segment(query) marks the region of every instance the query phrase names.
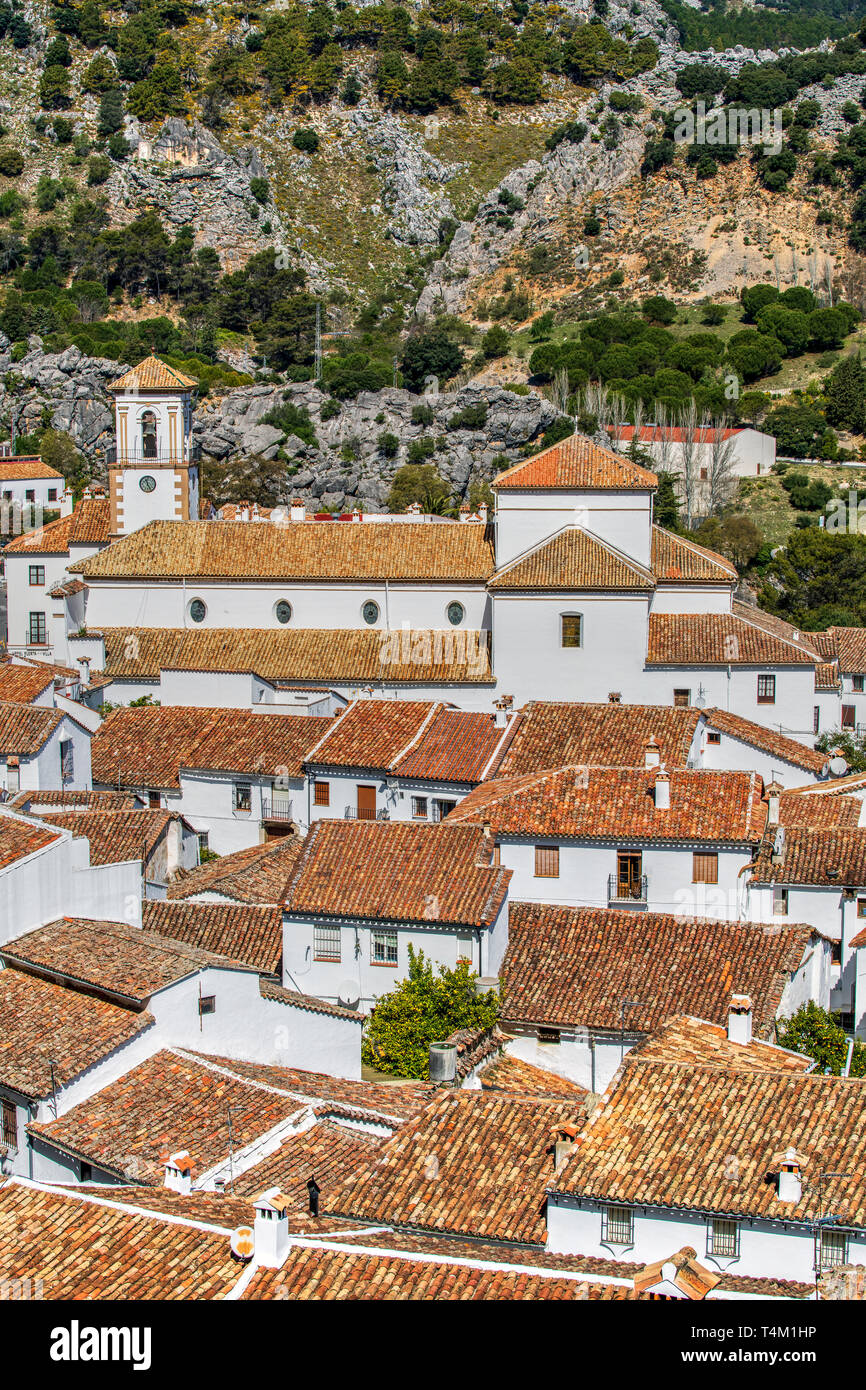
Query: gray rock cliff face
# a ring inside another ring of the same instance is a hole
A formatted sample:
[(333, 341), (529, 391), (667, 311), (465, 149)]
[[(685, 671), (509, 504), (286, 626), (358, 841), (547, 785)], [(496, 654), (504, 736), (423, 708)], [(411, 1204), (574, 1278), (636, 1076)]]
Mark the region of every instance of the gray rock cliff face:
[[(194, 434), (204, 456), (228, 464), (251, 457), (286, 459), (285, 499), (297, 494), (310, 503), (330, 510), (361, 504), (368, 510), (383, 510), (394, 473), (407, 461), (411, 443), (424, 437), (434, 442), (433, 463), (457, 495), (464, 496), (473, 481), (494, 477), (503, 457), (515, 462), (527, 447), (535, 444), (560, 413), (550, 401), (533, 391), (522, 395), (503, 389), (471, 386), (422, 398), (400, 388), (360, 394), (356, 400), (344, 402), (338, 414), (323, 421), (321, 411), (328, 397), (312, 383), (284, 387), (260, 384), (234, 389), (219, 399), (207, 398), (198, 403), (193, 422)], [(107, 385), (131, 365), (86, 357), (75, 347), (61, 354), (45, 354), (39, 337), (30, 338), (26, 355), (13, 364), (9, 340), (0, 334), (0, 416), (14, 411), (18, 435), (39, 429), (47, 418), (52, 428), (68, 433), (78, 448), (93, 461), (96, 478), (105, 479), (105, 449), (114, 442), (113, 399)], [(315, 446), (263, 419), (273, 409), (288, 402), (308, 411), (318, 441)], [(451, 420), (468, 408), (483, 406), (487, 412), (483, 426), (459, 429)], [(378, 442), (382, 434), (397, 436), (397, 456), (385, 458)], [(426, 423), (412, 423), (412, 413), (420, 405), (430, 413)]]

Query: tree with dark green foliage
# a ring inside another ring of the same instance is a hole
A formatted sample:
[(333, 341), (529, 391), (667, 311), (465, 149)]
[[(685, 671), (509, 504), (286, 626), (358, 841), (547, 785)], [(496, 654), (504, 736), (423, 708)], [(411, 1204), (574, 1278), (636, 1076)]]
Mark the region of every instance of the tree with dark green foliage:
[(866, 536), (852, 530), (840, 531), (815, 527), (791, 533), (784, 550), (776, 552), (767, 570), (769, 582), (761, 596), (761, 605), (808, 631), (818, 630), (826, 626), (826, 614), (840, 607), (839, 595), (843, 595), (844, 607), (857, 616), (854, 626), (866, 625)]
[(23, 173), (25, 166), (24, 155), (17, 149), (3, 146), (0, 150), (0, 176), (11, 179), (17, 178)]
[[(811, 1000), (804, 1004), (789, 1018), (777, 1022), (777, 1040), (780, 1046), (813, 1058), (818, 1064), (816, 1070), (818, 1074), (841, 1076), (845, 1068), (850, 1039), (833, 1015), (822, 1009), (815, 1001)], [(850, 1077), (861, 1078), (866, 1076), (866, 1047), (862, 1042), (854, 1041), (849, 1072)]]
[(845, 337), (850, 330), (849, 320), (839, 307), (815, 309), (808, 317), (808, 321), (811, 340), (817, 350), (824, 350), (841, 347)]
[(772, 374), (778, 370), (785, 354), (784, 349), (777, 339), (754, 330), (746, 329), (733, 335), (728, 344), (728, 356), (739, 376), (745, 381), (751, 381), (760, 377)]
[(672, 139), (663, 138), (656, 140), (648, 140), (645, 146), (644, 157), (640, 167), (640, 172), (642, 176), (652, 175), (662, 168), (673, 164), (676, 154), (676, 145)]
[(498, 999), (493, 991), (477, 993), (474, 976), (467, 962), (462, 961), (452, 970), (441, 964), (437, 971), (421, 950), (416, 953), (410, 942), (408, 978), (377, 1001), (364, 1032), (362, 1058), (365, 1064), (387, 1074), (422, 1080), (429, 1079), (429, 1049), (431, 1043), (443, 1041), (456, 1031), (463, 1029), (491, 1029), (498, 1020)]
[(812, 335), (808, 315), (795, 309), (785, 307), (781, 302), (766, 305), (758, 314), (756, 322), (759, 332), (782, 343), (788, 357), (796, 357), (804, 353)]
[(641, 304), (641, 312), (648, 321), (652, 323), (666, 325), (673, 323), (677, 315), (676, 305), (672, 301), (661, 295), (646, 297)]
[(740, 297), (744, 313), (744, 321), (750, 323), (756, 322), (758, 313), (769, 304), (774, 303), (779, 300), (779, 291), (776, 286), (766, 283), (761, 283), (741, 290)]
[(302, 152), (312, 154), (318, 150), (320, 143), (320, 139), (315, 130), (308, 128), (300, 128), (293, 133), (292, 141), (293, 147)]
[(775, 408), (765, 419), (763, 429), (776, 439), (777, 449), (780, 454), (798, 458), (817, 458), (826, 427), (825, 418), (819, 410), (805, 403), (792, 405), (782, 405)]
[[(397, 470), (393, 478), (386, 505), (392, 514), (403, 514), (410, 504), (417, 504), (425, 514), (438, 515), (448, 515), (454, 510), (449, 486), (433, 464), (422, 462), (410, 462)], [(416, 445), (423, 441), (412, 441)], [(410, 445), (410, 458), (412, 453)]]
[(838, 363), (825, 381), (826, 408), (825, 412), (827, 421), (830, 425), (842, 428), (858, 434), (863, 433), (866, 428), (866, 370), (857, 354), (851, 353)]
[(101, 139), (123, 130), (124, 106), (123, 92), (115, 86), (104, 91), (100, 99), (97, 132)]
[(678, 531), (680, 523), (680, 515), (676, 480), (673, 474), (665, 470), (661, 470), (657, 473), (658, 485), (653, 502), (653, 517), (656, 524), (671, 531)]
[(66, 68), (58, 63), (44, 68), (40, 77), (38, 89), (40, 104), (44, 110), (61, 110), (70, 107), (72, 103), (69, 87), (69, 76)]
[(441, 384), (453, 377), (460, 369), (463, 363), (463, 351), (445, 326), (435, 323), (431, 328), (423, 329), (410, 336), (405, 345), (400, 366), (405, 386), (411, 391), (420, 393), (429, 379), (434, 378)]

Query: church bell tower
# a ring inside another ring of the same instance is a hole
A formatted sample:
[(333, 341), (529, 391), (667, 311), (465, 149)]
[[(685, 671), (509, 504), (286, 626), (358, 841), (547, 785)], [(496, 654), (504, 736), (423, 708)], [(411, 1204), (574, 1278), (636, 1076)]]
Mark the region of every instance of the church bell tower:
[(153, 520), (198, 520), (199, 511), (199, 470), (192, 439), (192, 413), (197, 383), (153, 355), (111, 383), (110, 388), (115, 396), (116, 447), (109, 463), (110, 530), (113, 539), (132, 533)]

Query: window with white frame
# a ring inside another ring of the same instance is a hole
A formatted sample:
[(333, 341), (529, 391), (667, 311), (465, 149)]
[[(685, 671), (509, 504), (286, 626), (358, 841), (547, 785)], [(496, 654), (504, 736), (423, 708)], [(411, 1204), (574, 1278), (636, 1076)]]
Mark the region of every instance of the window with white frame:
[(379, 965), (396, 966), (398, 962), (398, 934), (396, 930), (376, 929), (372, 933), (372, 963)]
[(739, 1253), (739, 1228), (736, 1221), (721, 1218), (711, 1220), (708, 1227), (708, 1235), (707, 1254), (718, 1257), (737, 1257)]
[(602, 1243), (612, 1245), (631, 1246), (634, 1242), (634, 1213), (632, 1208), (628, 1207), (609, 1206), (602, 1209)]
[(314, 925), (313, 946), (314, 959), (324, 961), (339, 962), (341, 958), (341, 931), (339, 927)]

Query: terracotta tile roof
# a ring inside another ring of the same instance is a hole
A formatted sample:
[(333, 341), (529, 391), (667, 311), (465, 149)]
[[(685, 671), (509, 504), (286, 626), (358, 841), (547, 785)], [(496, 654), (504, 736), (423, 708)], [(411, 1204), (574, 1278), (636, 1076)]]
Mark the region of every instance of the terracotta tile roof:
[(455, 683), (493, 683), (489, 655), (489, 634), (473, 630), (415, 630), (386, 633), (371, 629), (304, 629), (275, 631), (268, 629), (114, 629), (102, 629), (106, 655), (105, 673), (117, 679), (157, 680), (162, 669), (205, 671), (249, 671), (267, 680), (288, 684), (314, 682), (320, 689), (324, 683), (451, 685)]
[(302, 776), (304, 755), (331, 727), (332, 719), (315, 716), (261, 713), (253, 710), (172, 706), (143, 707), (114, 709), (101, 724), (91, 744), (92, 780), (112, 786), (178, 788), (180, 768), (230, 772), (271, 777), (279, 774), (294, 778)]
[[(259, 1269), (243, 1293), (244, 1300), (252, 1299), (402, 1301), (566, 1301), (629, 1301), (648, 1297), (621, 1285), (511, 1270), (494, 1265), (482, 1267), (458, 1261), (454, 1255), (429, 1261), (364, 1252), (351, 1253), (319, 1248), (295, 1248), (280, 1270)], [(376, 1235), (368, 1238), (378, 1244)]]
[(819, 752), (762, 725), (725, 710), (713, 707), (704, 711), (708, 725), (737, 740), (770, 753), (775, 759), (819, 775), (823, 773), (827, 765), (828, 754)]
[(245, 970), (247, 966), (180, 940), (172, 939), (119, 922), (65, 917), (0, 945), (0, 958), (22, 970), (50, 973), (52, 977), (61, 977), (71, 988), (77, 986), (122, 998), (143, 1007), (152, 994), (208, 967)]
[(620, 1003), (625, 998), (639, 1000), (639, 1006), (629, 1011), (627, 1025), (634, 1032), (649, 1032), (674, 1015), (685, 1013), (716, 1023), (727, 1023), (731, 993), (747, 994), (753, 1001), (754, 1035), (769, 1038), (790, 972), (800, 966), (812, 929), (803, 925), (769, 926), (658, 914), (514, 902), (509, 909), (509, 942), (499, 978), (503, 1020), (531, 1024), (621, 1030)]
[(541, 1244), (545, 1241), (544, 1194), (553, 1177), (552, 1132), (557, 1123), (580, 1124), (584, 1118), (579, 1096), (568, 1100), (516, 1097), (493, 1092), (461, 1091), (440, 1093), (423, 1112), (402, 1126), (380, 1151), (375, 1162), (348, 1181), (322, 1203), (328, 1210), (356, 1218), (484, 1238)]
[(43, 479), (62, 479), (63, 475), (46, 464), (37, 456), (20, 456), (0, 459), (0, 483), (6, 483), (18, 480)]
[(255, 1199), (264, 1191), (276, 1186), (289, 1198), (293, 1209), (300, 1212), (308, 1209), (309, 1196), (306, 1183), (313, 1176), (321, 1190), (326, 1191), (340, 1185), (358, 1169), (374, 1159), (383, 1142), (383, 1136), (328, 1120), (319, 1120), (310, 1128), (283, 1141), (275, 1152), (255, 1167), (246, 1171), (234, 1183), (234, 1193)]
[(503, 777), (481, 784), (466, 796), (448, 816), (448, 825), (489, 823), (492, 834), (600, 840), (696, 841), (744, 844), (759, 842), (767, 819), (761, 780), (756, 773), (674, 769), (670, 774), (670, 808), (657, 810), (654, 798), (655, 770), (574, 766), (517, 777)]
[[(459, 1238), (451, 1235), (437, 1236), (429, 1232), (395, 1229), (388, 1231), (377, 1231), (373, 1237), (363, 1232), (353, 1233), (349, 1230), (341, 1234), (341, 1243), (366, 1248), (374, 1240), (377, 1247), (397, 1252), (434, 1253), (450, 1257), (497, 1263), (509, 1262), (550, 1272), (570, 1272), (606, 1276), (631, 1283), (642, 1267), (635, 1263), (583, 1255), (562, 1255), (529, 1246)], [(814, 1298), (814, 1284), (777, 1279), (751, 1278), (729, 1274), (722, 1275), (718, 1289), (749, 1293), (754, 1297)]]
[(823, 829), (834, 827), (854, 829), (858, 827), (863, 804), (859, 797), (844, 794), (844, 789), (839, 792), (823, 791), (819, 794), (811, 795), (804, 791), (791, 790), (783, 792), (780, 798), (780, 821), (787, 829), (795, 826)]
[(654, 525), (652, 529), (651, 567), (657, 584), (708, 583), (735, 583), (738, 577), (736, 569), (724, 556)]
[(427, 1082), (374, 1082), (336, 1078), (332, 1076), (308, 1071), (213, 1057), (205, 1060), (225, 1068), (238, 1077), (287, 1092), (304, 1105), (313, 1105), (325, 1111), (365, 1118), (392, 1128), (420, 1112), (430, 1101), (437, 1090)]
[(533, 550), (496, 572), (488, 586), (491, 591), (524, 590), (550, 590), (573, 591), (583, 590), (652, 592), (655, 582), (650, 571), (583, 530), (575, 527), (560, 532)]
[(809, 640), (820, 646), (821, 654), (829, 660), (836, 658), (837, 670), (849, 674), (866, 674), (866, 628), (833, 626), (827, 629), (826, 633), (808, 633)]
[(797, 884), (866, 888), (866, 829), (818, 829), (796, 826), (785, 828), (784, 853), (779, 863), (773, 862), (771, 827), (752, 868), (752, 881), (756, 883)]
[(657, 487), (657, 476), (625, 457), (597, 445), (589, 438), (575, 434), (497, 476), (493, 484), (496, 489), (627, 490), (646, 491)]
[(85, 495), (74, 510), (69, 537), (69, 545), (107, 545), (110, 539), (110, 503), (108, 497), (97, 497)]
[(324, 726), (320, 735), (309, 743), (306, 760), (309, 764), (319, 766), (376, 768), (390, 770), (398, 758), (415, 742), (441, 706), (430, 701), (360, 699), (352, 703), (333, 721)]
[[(644, 442), (656, 442), (666, 440), (681, 442), (687, 433), (682, 427), (651, 424), (641, 427), (640, 440)], [(729, 427), (718, 430), (714, 428), (700, 428), (688, 431), (689, 437), (702, 444), (713, 442), (720, 436), (724, 439), (729, 439), (741, 433), (744, 427)], [(635, 433), (635, 425), (626, 424), (620, 427), (617, 437), (617, 442), (630, 443)]]
[(39, 818), (46, 823), (70, 830), (74, 836), (87, 839), (90, 847), (90, 865), (102, 865), (140, 860), (146, 864), (176, 818), (176, 813), (155, 809), (138, 809), (130, 811), (107, 811), (84, 808), (75, 810), (41, 812)]
[(838, 691), (841, 687), (841, 681), (837, 661), (817, 662), (815, 669), (815, 690), (832, 691)]
[(45, 790), (20, 792), (9, 804), (12, 809), (37, 815), (44, 811), (51, 812), (81, 810), (112, 811), (131, 811), (143, 808), (142, 804), (132, 792), (91, 791), (76, 791), (49, 789)]
[(320, 820), (310, 828), (286, 895), (286, 910), (296, 916), (310, 913), (407, 921), (438, 921), (482, 927), (493, 923), (505, 902), (511, 871), (490, 865), (491, 846), (479, 828), (451, 825), (449, 821), (434, 825), (388, 822)]
[(260, 904), (282, 904), (304, 841), (292, 836), (284, 836), (262, 845), (253, 846), (205, 863), (182, 875), (177, 876), (168, 887), (168, 897), (175, 900), (190, 899), (202, 894), (216, 895), (239, 903)]
[(228, 1157), (230, 1145), (228, 1109), (231, 1105), (231, 1139), (236, 1153), (303, 1108), (289, 1092), (277, 1092), (190, 1055), (164, 1049), (94, 1095), (48, 1123), (32, 1123), (27, 1130), (58, 1148), (122, 1177), (158, 1187), (164, 1180), (163, 1164), (170, 1153), (186, 1148), (194, 1164), (193, 1180)]
[(351, 1009), (284, 987), (269, 979), (261, 978), (259, 982), (260, 993), (264, 999), (308, 1012), (318, 1013), (361, 1023), (365, 1017), (355, 1009)]
[(210, 953), (228, 957), (264, 974), (279, 974), (282, 956), (282, 912), (279, 906), (256, 906), (216, 903), (187, 903), (161, 900), (145, 900), (142, 906), (142, 925), (146, 930)]
[(746, 606), (734, 604), (730, 614), (675, 614), (653, 613), (649, 618), (647, 665), (710, 665), (792, 665), (813, 666), (817, 657), (804, 638), (793, 639), (793, 628), (786, 637), (769, 630), (755, 609), (748, 609), (748, 619), (740, 612)]
[(647, 1265), (634, 1276), (634, 1287), (639, 1292), (648, 1292), (659, 1285), (670, 1283), (684, 1296), (696, 1301), (702, 1301), (720, 1282), (720, 1275), (697, 1261), (695, 1248), (686, 1246), (664, 1258)]
[(531, 701), (522, 710), (518, 727), (500, 762), (488, 775), (500, 777), (521, 776), (568, 765), (644, 767), (646, 743), (653, 737), (658, 742), (660, 759), (667, 768), (685, 767), (695, 730), (700, 720), (698, 709), (667, 706), (599, 704)]
[(56, 520), (45, 525), (23, 533), (7, 544), (3, 551), (4, 555), (29, 554), (67, 554), (70, 534), (73, 526), (73, 514)]
[(853, 937), (849, 943), (852, 948), (857, 949), (861, 948), (866, 945), (866, 928), (864, 928)]
[(407, 750), (394, 766), (394, 771), (402, 777), (470, 784), (478, 783), (499, 748), (504, 749), (510, 740), (510, 724), (508, 729), (497, 728), (494, 716), (481, 712), (457, 710), (440, 707), (413, 747)]
[(53, 687), (54, 676), (51, 670), (6, 662), (0, 665), (0, 702), (28, 703), (38, 698), (48, 687)]
[(553, 1072), (540, 1068), (507, 1053), (503, 1053), (480, 1074), (481, 1089), (485, 1091), (508, 1092), (524, 1096), (574, 1097), (588, 1094), (586, 1088)]
[(21, 703), (3, 702), (0, 706), (0, 755), (32, 756), (38, 752), (63, 721), (64, 715), (62, 711), (47, 707)]
[(728, 1041), (727, 1027), (685, 1015), (679, 1015), (667, 1020), (626, 1054), (625, 1065), (641, 1062), (662, 1062), (690, 1066), (716, 1066), (726, 1070), (771, 1071), (804, 1074), (815, 1068), (815, 1059), (755, 1038), (748, 1045)]
[(48, 846), (61, 838), (59, 832), (49, 830), (45, 825), (35, 825), (30, 822), (11, 815), (7, 811), (0, 809), (0, 869), (7, 867), (16, 861)]
[(48, 596), (57, 599), (74, 596), (75, 594), (83, 591), (85, 587), (82, 581), (76, 579), (58, 583), (48, 590)]
[[(862, 1134), (866, 1118), (866, 1088), (861, 1081), (822, 1076), (644, 1063), (625, 1067), (621, 1080), (578, 1136), (576, 1152), (556, 1178), (556, 1191), (651, 1206), (808, 1222), (814, 1214), (814, 1194), (807, 1188), (821, 1172), (848, 1173), (828, 1185), (833, 1208), (849, 1225), (862, 1226), (866, 1220), (866, 1191), (862, 1171)], [(804, 1192), (800, 1203), (780, 1203), (775, 1182), (766, 1182), (766, 1175), (779, 1170), (779, 1156), (791, 1145), (803, 1159)]]
[(131, 1011), (13, 969), (1, 969), (0, 974), (0, 1083), (31, 1098), (43, 1098), (52, 1094), (51, 1066), (53, 1062), (55, 1085), (60, 1088), (121, 1047), (154, 1022), (150, 1013)]
[(136, 366), (128, 370), (109, 384), (108, 390), (125, 392), (146, 391), (162, 391), (174, 393), (197, 388), (198, 382), (182, 373), (152, 354)]
[(103, 1187), (101, 1200), (95, 1194), (31, 1188), (14, 1179), (0, 1187), (0, 1281), (40, 1280), (43, 1298), (60, 1301), (81, 1299), (83, 1290), (89, 1299), (131, 1302), (138, 1300), (223, 1299), (235, 1285), (242, 1270), (230, 1253), (229, 1229), (223, 1234), (111, 1207), (112, 1191)]
[(464, 523), (400, 523), (327, 525), (311, 522), (255, 526), (241, 522), (213, 521), (154, 521), (69, 570), (83, 573), (88, 580), (104, 578), (161, 578), (238, 579), (250, 582), (262, 578), (301, 582), (340, 579), (406, 582), (484, 582), (494, 569), (492, 528)]

